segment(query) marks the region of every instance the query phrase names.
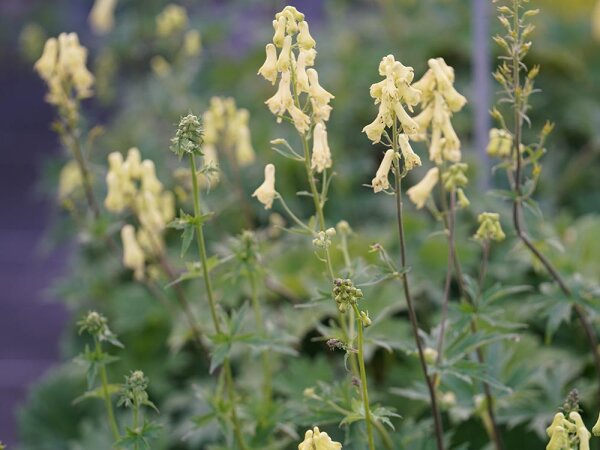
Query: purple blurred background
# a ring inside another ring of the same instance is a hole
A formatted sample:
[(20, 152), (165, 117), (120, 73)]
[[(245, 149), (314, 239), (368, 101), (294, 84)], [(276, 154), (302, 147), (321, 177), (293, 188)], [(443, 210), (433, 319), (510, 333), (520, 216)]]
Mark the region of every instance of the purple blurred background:
[(43, 102), (44, 88), (29, 66), (18, 56), (18, 32), (23, 19), (35, 2), (22, 0), (1, 0), (0, 5), (1, 28), (0, 53), (0, 283), (1, 288), (0, 301), (0, 439), (7, 445), (14, 444), (16, 439), (14, 416), (20, 402), (25, 400), (28, 385), (42, 376), (58, 358), (60, 333), (66, 318), (66, 312), (62, 304), (51, 301), (47, 291), (53, 280), (62, 272), (67, 250), (44, 252), (42, 243), (48, 229), (53, 207), (51, 202), (37, 186), (43, 164), (58, 148), (55, 135), (49, 130), (53, 115), (51, 108)]

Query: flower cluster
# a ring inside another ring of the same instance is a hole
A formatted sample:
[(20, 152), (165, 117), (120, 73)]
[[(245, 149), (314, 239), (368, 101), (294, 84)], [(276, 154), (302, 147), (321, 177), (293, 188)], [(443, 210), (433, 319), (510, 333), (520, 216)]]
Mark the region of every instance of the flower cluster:
[(130, 375), (125, 377), (125, 382), (121, 390), (121, 394), (119, 404), (129, 408), (149, 403), (148, 395), (146, 391), (147, 390), (149, 381), (141, 370), (131, 371)]
[[(257, 73), (275, 85), (279, 77), (279, 84), (276, 93), (265, 102), (273, 114), (277, 116), (279, 122), (287, 114), (300, 134), (304, 135), (313, 127), (312, 169), (321, 172), (332, 165), (331, 154), (327, 139), (326, 123), (329, 119), (331, 110), (330, 101), (335, 97), (320, 85), (317, 71), (313, 68), (316, 56), (315, 41), (310, 34), (308, 24), (304, 19), (304, 15), (291, 6), (287, 6), (280, 13), (276, 14), (273, 24), (275, 31), (272, 42), (266, 45), (266, 60)], [(305, 104), (301, 104), (301, 94), (306, 94)], [(278, 56), (277, 48), (281, 49)]]
[(414, 71), (412, 67), (405, 66), (395, 59), (393, 55), (386, 55), (379, 64), (379, 74), (386, 78), (370, 87), (370, 96), (375, 99), (375, 105), (379, 104), (379, 113), (372, 123), (364, 127), (362, 131), (366, 133), (369, 139), (375, 143), (380, 142), (385, 127), (393, 127), (395, 119), (399, 121), (404, 132), (410, 134), (415, 133), (418, 129), (416, 122), (411, 118), (403, 107), (403, 102), (411, 112), (413, 107), (420, 102), (421, 93), (410, 84), (414, 77)]
[(412, 85), (421, 92), (420, 100), (422, 112), (413, 118), (418, 126), (418, 132), (411, 136), (414, 140), (425, 139), (427, 135), (427, 129), (431, 128), (429, 151), (430, 160), (440, 165), (443, 161), (459, 162), (461, 158), (460, 142), (451, 122), (452, 113), (460, 111), (466, 102), (466, 98), (457, 92), (454, 87), (454, 71), (452, 67), (448, 66), (442, 58), (435, 58), (428, 61), (429, 69), (421, 79)]
[(579, 442), (579, 450), (590, 450), (590, 444), (591, 434), (587, 429), (579, 413), (575, 411), (571, 411), (567, 419), (561, 411), (555, 415), (551, 425), (546, 430), (550, 440), (546, 448), (548, 450), (563, 450), (574, 449), (573, 444)]
[(87, 49), (80, 45), (77, 33), (62, 33), (56, 38), (51, 38), (46, 41), (42, 55), (34, 65), (34, 69), (47, 84), (48, 90), (46, 101), (64, 110), (68, 118), (73, 119), (76, 114), (76, 105), (75, 100), (83, 99), (92, 96), (92, 87), (94, 83), (94, 75), (86, 68), (87, 54)]
[(342, 444), (338, 442), (332, 440), (329, 435), (325, 432), (321, 432), (318, 427), (314, 427), (314, 429), (306, 431), (304, 441), (298, 445), (298, 450), (342, 450)]
[(475, 240), (486, 241), (501, 241), (505, 239), (505, 235), (501, 227), (498, 213), (494, 213), (484, 212), (479, 215), (478, 218), (479, 227), (474, 236)]
[(210, 108), (203, 114), (204, 140), (203, 138), (202, 150), (205, 165), (218, 165), (217, 146), (221, 141), (225, 147), (235, 149), (235, 158), (240, 166), (245, 166), (252, 163), (256, 157), (252, 146), (250, 132), (248, 124), (249, 118), (249, 114), (248, 110), (241, 108), (238, 109), (233, 98), (229, 98), (213, 97), (210, 101)]
[(319, 231), (315, 237), (312, 242), (315, 247), (320, 248), (329, 248), (331, 244), (331, 238), (337, 234), (335, 228), (329, 228), (324, 231)]
[(350, 279), (338, 279), (340, 278), (334, 280), (333, 294), (339, 310), (343, 313), (346, 312), (349, 306), (356, 305), (359, 300), (363, 297), (363, 293), (361, 289), (355, 287), (353, 283)]
[(140, 225), (137, 233), (132, 225), (125, 225), (121, 231), (121, 235), (124, 251), (123, 262), (125, 266), (133, 270), (137, 279), (143, 278), (144, 273), (145, 259), (151, 256), (161, 254), (164, 248), (164, 244), (162, 234), (167, 224), (175, 217), (175, 197), (170, 191), (164, 191), (162, 183), (157, 178), (154, 163), (150, 160), (142, 160), (138, 148), (133, 148), (128, 151), (126, 160), (119, 151), (111, 153), (108, 158), (109, 164), (109, 171), (106, 177), (108, 190), (105, 202), (106, 208), (112, 212), (119, 213), (127, 209), (131, 210), (136, 216)]

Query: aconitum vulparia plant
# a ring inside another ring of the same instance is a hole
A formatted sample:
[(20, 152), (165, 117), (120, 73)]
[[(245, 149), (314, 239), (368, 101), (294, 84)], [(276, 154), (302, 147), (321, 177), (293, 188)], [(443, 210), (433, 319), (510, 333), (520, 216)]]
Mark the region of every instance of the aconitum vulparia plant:
[[(285, 6), (273, 19), (262, 65), (250, 72), (262, 97), (252, 106), (203, 84), (202, 100), (192, 94), (205, 43), (184, 6), (168, 4), (144, 30), (152, 86), (171, 95), (191, 96), (189, 109), (173, 101), (179, 119), (157, 127), (170, 137), (154, 142), (132, 132), (132, 138), (94, 144), (101, 132), (84, 113), (81, 102), (94, 98), (96, 86), (108, 87), (106, 61), (90, 69), (88, 52), (74, 32), (48, 39), (34, 68), (47, 86), (46, 100), (56, 109), (55, 129), (66, 152), (56, 195), (76, 231), (81, 259), (92, 268), (85, 281), (90, 299), (75, 307), (83, 313), (78, 328), (77, 378), (85, 388), (73, 407), (97, 401), (92, 424), (77, 428), (91, 434), (72, 448), (159, 449), (171, 448), (332, 450), (514, 448), (525, 428), (547, 442), (547, 450), (589, 450), (600, 433), (600, 421), (590, 424), (599, 408), (600, 350), (598, 343), (598, 283), (558, 267), (549, 244), (538, 233), (535, 219), (541, 211), (534, 194), (542, 176), (541, 160), (553, 125), (546, 123), (532, 140), (523, 126), (537, 130), (528, 115), (540, 67), (526, 65), (535, 14), (526, 0), (497, 1), (502, 34), (494, 37), (502, 56), (494, 77), (500, 86), (500, 100), (490, 112), (496, 123), (489, 132), (488, 155), (497, 162), (493, 173), (505, 175), (505, 189), (491, 192), (503, 201), (487, 200), (470, 182), (485, 168), (477, 166), (461, 122), (467, 122), (465, 79), (445, 58), (431, 55), (420, 60), (406, 61), (400, 50), (377, 56), (378, 64), (364, 65), (371, 88), (350, 94), (362, 110), (360, 126), (343, 125), (367, 160), (373, 161), (362, 186), (348, 183), (348, 150), (339, 145), (333, 118), (342, 117), (345, 86), (317, 71), (331, 62), (317, 56), (322, 31), (294, 6)], [(88, 18), (94, 33), (108, 37), (119, 30), (122, 4), (115, 0), (96, 0)], [(552, 334), (573, 315), (575, 331), (560, 338), (586, 341), (586, 355), (551, 347)], [(548, 317), (546, 343), (526, 328), (539, 328), (541, 317)], [(536, 302), (534, 317), (520, 317), (529, 302)], [(273, 154), (256, 140), (267, 131)], [(548, 365), (544, 352), (555, 351), (561, 356)], [(349, 191), (341, 209), (331, 199)], [(260, 110), (270, 119), (256, 126)]]

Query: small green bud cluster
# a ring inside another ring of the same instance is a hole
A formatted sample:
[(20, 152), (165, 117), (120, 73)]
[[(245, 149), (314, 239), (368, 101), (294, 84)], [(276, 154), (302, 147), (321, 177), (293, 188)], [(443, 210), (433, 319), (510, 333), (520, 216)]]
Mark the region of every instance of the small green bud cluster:
[(171, 150), (181, 158), (185, 154), (189, 154), (202, 155), (201, 147), (203, 140), (202, 127), (199, 118), (195, 115), (189, 114), (181, 118), (175, 137), (171, 139)]
[(448, 167), (447, 171), (444, 171), (441, 178), (445, 188), (450, 191), (466, 186), (468, 182), (468, 179), (465, 173), (468, 167), (468, 165), (464, 163), (455, 163)]
[(94, 311), (90, 311), (84, 318), (80, 320), (77, 324), (79, 328), (79, 335), (85, 332), (93, 336), (101, 337), (107, 334), (107, 330), (109, 332), (107, 319), (102, 315)]
[(358, 300), (362, 298), (363, 294), (361, 289), (355, 287), (350, 279), (338, 279), (340, 278), (334, 280), (334, 285), (333, 292), (334, 298), (341, 313), (345, 313), (349, 307), (357, 304)]
[(331, 238), (336, 235), (336, 231), (334, 228), (330, 228), (325, 231), (318, 232), (316, 238), (312, 241), (314, 246), (318, 248), (329, 248), (331, 244)]
[(505, 239), (505, 235), (501, 227), (498, 213), (483, 212), (478, 217), (479, 227), (474, 237), (476, 240), (485, 241), (501, 241)]
[(130, 375), (125, 377), (125, 383), (122, 388), (121, 393), (121, 397), (119, 401), (119, 405), (123, 405), (126, 407), (138, 406), (140, 405), (149, 404), (148, 395), (146, 391), (148, 386), (148, 379), (141, 370), (131, 371)]

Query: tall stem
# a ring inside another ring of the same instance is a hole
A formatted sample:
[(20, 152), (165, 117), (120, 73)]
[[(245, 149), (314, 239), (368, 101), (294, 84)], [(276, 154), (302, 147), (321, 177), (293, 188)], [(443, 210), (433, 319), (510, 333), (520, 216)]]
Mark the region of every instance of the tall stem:
[[(494, 400), (490, 385), (486, 382), (483, 382), (483, 388), (486, 401), (486, 411), (489, 418), (490, 425), (488, 432), (494, 444), (496, 450), (503, 450), (504, 448), (502, 437), (495, 413)], [(479, 277), (478, 292), (477, 297), (474, 301), (475, 308), (477, 308), (482, 295), (489, 258), (489, 242), (485, 241), (483, 245), (483, 251)], [(485, 364), (485, 356), (481, 347), (476, 348), (476, 357), (479, 364)], [(470, 322), (470, 326), (472, 334), (477, 334), (478, 328), (476, 318), (472, 317)]]
[[(196, 221), (195, 228), (198, 251), (201, 262), (203, 272), (205, 289), (216, 334), (221, 334), (221, 326), (217, 314), (216, 307), (208, 265), (208, 260), (204, 235), (203, 227), (199, 220), (201, 216), (201, 210), (199, 194), (199, 189), (197, 177), (197, 168), (194, 153), (189, 155), (193, 188), (194, 213)], [(225, 358), (223, 362), (223, 366), (226, 388), (231, 405), (231, 419), (235, 438), (241, 450), (247, 450), (248, 448), (243, 437), (240, 424), (237, 415), (235, 394), (231, 369), (229, 358)]]
[[(444, 446), (443, 427), (441, 415), (437, 400), (434, 383), (432, 378), (429, 374), (424, 354), (423, 346), (419, 337), (419, 330), (417, 318), (410, 291), (407, 274), (406, 270), (402, 270), (401, 275), (402, 283), (413, 334), (418, 353), (420, 364), (426, 383), (430, 399), (430, 405), (432, 410), (437, 448), (439, 450), (444, 450)], [(405, 269), (407, 265), (406, 250), (403, 220), (403, 207), (401, 191), (401, 174), (398, 163), (396, 160), (393, 165), (395, 184), (395, 194), (398, 232), (400, 246), (401, 268)], [(394, 151), (398, 152), (397, 137), (397, 124), (394, 120), (392, 146)]]
[[(133, 415), (133, 429), (137, 431), (137, 430), (139, 426), (139, 405), (136, 400), (134, 404)], [(134, 450), (138, 450), (139, 448), (137, 441), (134, 445)]]
[(364, 359), (364, 346), (363, 325), (360, 319), (360, 313), (357, 306), (353, 304), (353, 309), (358, 320), (358, 359), (360, 371), (361, 387), (367, 434), (369, 446), (369, 450), (375, 450), (372, 420), (369, 401), (367, 380)]
[[(448, 215), (447, 223), (448, 239), (448, 258), (442, 305), (442, 315), (440, 325), (440, 330), (438, 340), (437, 350), (438, 354), (436, 363), (439, 364), (442, 358), (447, 320), (448, 316), (449, 302), (453, 262), (455, 257), (454, 253), (455, 249), (454, 241), (455, 225), (455, 194), (453, 190), (450, 194), (450, 205), (447, 211)], [(441, 192), (445, 199), (445, 192)]]
[[(111, 399), (108, 387), (108, 380), (106, 368), (104, 364), (102, 364), (99, 369), (100, 376), (102, 388), (102, 394), (108, 419), (109, 424), (114, 440), (116, 441), (120, 439), (120, 433), (116, 422)], [(98, 338), (94, 337), (95, 347), (96, 356), (100, 357), (102, 353), (101, 345)]]
[[(512, 151), (516, 162), (514, 181), (514, 190), (516, 194), (513, 204), (513, 223), (517, 236), (543, 266), (551, 277), (558, 285), (566, 297), (571, 297), (572, 293), (557, 270), (546, 256), (533, 244), (528, 235), (523, 222), (521, 191), (522, 175), (522, 157), (520, 149), (522, 141), (523, 107), (521, 81), (520, 83), (521, 60), (519, 49), (521, 45), (521, 29), (519, 21), (519, 14), (520, 0), (513, 0), (514, 14), (514, 29), (517, 35), (512, 53), (513, 84), (514, 100), (513, 104), (514, 138)], [(582, 326), (592, 352), (597, 378), (599, 385), (598, 395), (600, 400), (600, 352), (597, 335), (584, 309), (578, 304), (574, 304), (573, 308)]]
[[(263, 373), (263, 396), (266, 412), (269, 413), (272, 394), (272, 374), (268, 350), (263, 350), (261, 355), (262, 359)], [(254, 272), (250, 271), (248, 277), (251, 287), (251, 297), (255, 318), (257, 328), (262, 336), (266, 338), (266, 333), (262, 313), (262, 311), (258, 296), (258, 290), (256, 277)]]

